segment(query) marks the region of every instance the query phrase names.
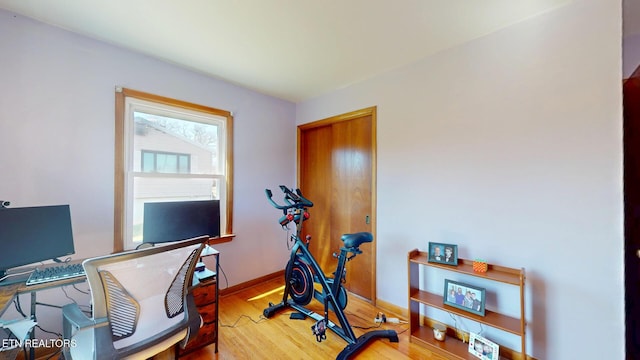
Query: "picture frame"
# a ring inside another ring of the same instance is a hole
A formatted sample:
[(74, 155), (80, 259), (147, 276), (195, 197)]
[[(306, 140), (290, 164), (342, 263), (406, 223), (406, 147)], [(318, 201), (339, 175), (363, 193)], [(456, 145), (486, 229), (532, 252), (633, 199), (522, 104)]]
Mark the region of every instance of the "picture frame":
[(468, 352), (478, 358), (482, 360), (495, 360), (499, 359), (499, 345), (479, 335), (474, 333), (470, 333)]
[(429, 242), (428, 245), (428, 262), (456, 266), (458, 265), (458, 249), (457, 245), (441, 243)]
[(482, 288), (459, 282), (453, 280), (445, 279), (443, 299), (445, 305), (447, 305), (481, 316), (485, 316), (486, 290)]

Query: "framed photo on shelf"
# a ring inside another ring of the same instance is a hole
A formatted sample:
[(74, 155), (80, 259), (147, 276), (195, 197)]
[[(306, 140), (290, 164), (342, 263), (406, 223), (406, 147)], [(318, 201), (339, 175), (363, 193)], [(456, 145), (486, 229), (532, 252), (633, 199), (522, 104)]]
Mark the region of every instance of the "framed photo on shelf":
[(445, 305), (452, 306), (481, 316), (485, 316), (485, 304), (486, 300), (485, 295), (485, 289), (447, 279), (445, 279), (444, 292), (443, 296)]
[(428, 242), (428, 262), (445, 264), (457, 266), (458, 262), (458, 250), (457, 245), (449, 244)]
[(468, 352), (472, 354), (478, 358), (482, 360), (495, 360), (499, 359), (499, 347), (497, 344), (490, 341), (479, 335), (474, 333), (470, 333)]

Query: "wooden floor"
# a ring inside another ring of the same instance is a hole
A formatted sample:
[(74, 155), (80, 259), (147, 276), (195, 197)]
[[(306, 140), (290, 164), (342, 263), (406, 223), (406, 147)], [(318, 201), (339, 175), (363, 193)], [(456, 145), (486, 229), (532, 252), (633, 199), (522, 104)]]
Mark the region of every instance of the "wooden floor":
[[(276, 303), (281, 302), (284, 288), (282, 280), (273, 280), (220, 298), (219, 315), (220, 324), (219, 333), (219, 351), (216, 355), (212, 345), (180, 358), (184, 360), (210, 359), (334, 359), (347, 344), (344, 340), (332, 332), (327, 330), (327, 339), (320, 343), (316, 341), (310, 327), (316, 322), (312, 319), (300, 320), (290, 320), (289, 315), (294, 310), (286, 309), (267, 320), (261, 314), (270, 302)], [(358, 354), (357, 359), (423, 359), (446, 360), (446, 359), (408, 341), (408, 324), (384, 324), (379, 329), (395, 329), (399, 336), (399, 343), (392, 343), (386, 339), (375, 340)], [(347, 317), (353, 328), (355, 335), (359, 336), (369, 330), (356, 328), (376, 326), (373, 321), (377, 313), (384, 310), (377, 309), (367, 302), (350, 295), (346, 311)], [(314, 300), (307, 306), (315, 311), (322, 312), (318, 302)], [(392, 314), (385, 314), (390, 317), (397, 317)]]

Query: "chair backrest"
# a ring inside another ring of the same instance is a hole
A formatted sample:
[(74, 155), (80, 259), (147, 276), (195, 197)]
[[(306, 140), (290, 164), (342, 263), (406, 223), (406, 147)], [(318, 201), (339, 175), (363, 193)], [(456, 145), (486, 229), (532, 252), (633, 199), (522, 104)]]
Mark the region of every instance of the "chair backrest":
[(123, 352), (157, 342), (179, 330), (184, 330), (189, 314), (185, 310), (189, 287), (193, 282), (193, 275), (196, 263), (208, 237), (204, 236), (178, 242), (160, 244), (154, 247), (85, 260), (83, 264), (92, 294), (94, 320), (99, 322), (106, 319), (111, 331), (111, 344), (95, 344), (99, 348), (104, 346)]

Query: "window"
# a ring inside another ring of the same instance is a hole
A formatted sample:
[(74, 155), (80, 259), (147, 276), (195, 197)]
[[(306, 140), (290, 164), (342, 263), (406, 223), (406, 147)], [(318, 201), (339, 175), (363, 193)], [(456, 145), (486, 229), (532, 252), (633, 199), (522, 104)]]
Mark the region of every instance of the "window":
[(159, 151), (141, 150), (141, 172), (154, 173), (154, 172), (161, 173), (183, 173), (187, 174), (190, 173), (190, 164), (191, 154), (183, 154), (164, 152)]
[(220, 218), (221, 238), (229, 240), (232, 229), (232, 160), (231, 156), (232, 118), (230, 112), (127, 89), (116, 89), (116, 145), (114, 251), (133, 249), (142, 242), (143, 216), (144, 202), (194, 200), (220, 200)]

